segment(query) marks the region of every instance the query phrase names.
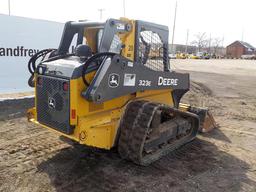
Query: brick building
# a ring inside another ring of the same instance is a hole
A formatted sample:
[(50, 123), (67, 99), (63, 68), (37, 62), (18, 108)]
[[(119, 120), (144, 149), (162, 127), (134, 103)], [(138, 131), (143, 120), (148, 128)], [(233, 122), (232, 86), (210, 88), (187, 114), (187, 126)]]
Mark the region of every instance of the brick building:
[(226, 56), (229, 58), (241, 58), (242, 55), (250, 55), (255, 54), (256, 49), (251, 45), (248, 43), (241, 41), (236, 41), (227, 46), (226, 51)]

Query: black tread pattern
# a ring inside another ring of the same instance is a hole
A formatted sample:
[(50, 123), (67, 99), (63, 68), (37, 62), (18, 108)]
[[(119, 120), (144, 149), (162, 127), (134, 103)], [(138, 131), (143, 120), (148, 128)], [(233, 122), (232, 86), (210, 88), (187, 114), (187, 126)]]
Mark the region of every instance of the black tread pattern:
[[(146, 166), (159, 159), (163, 156), (185, 144), (191, 141), (196, 137), (199, 126), (199, 120), (197, 115), (187, 112), (183, 112), (171, 107), (162, 104), (141, 100), (133, 101), (128, 104), (120, 125), (121, 131), (118, 146), (118, 151), (121, 157), (124, 159), (130, 160), (137, 164), (141, 165)], [(178, 115), (182, 114), (183, 117), (187, 117), (189, 122), (191, 120), (192, 128), (190, 133), (184, 137), (178, 138), (170, 144), (164, 147), (159, 148), (152, 153), (145, 153), (143, 150), (145, 141), (154, 115), (157, 110), (161, 110), (170, 113), (174, 113)]]

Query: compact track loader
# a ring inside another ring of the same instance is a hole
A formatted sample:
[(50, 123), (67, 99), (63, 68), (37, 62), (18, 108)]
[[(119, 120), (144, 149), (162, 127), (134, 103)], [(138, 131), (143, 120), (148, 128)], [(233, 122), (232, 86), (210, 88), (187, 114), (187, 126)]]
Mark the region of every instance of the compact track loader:
[[(199, 130), (203, 128), (206, 120), (211, 118), (207, 109), (194, 108), (188, 105), (179, 105), (181, 97), (189, 90), (190, 81), (188, 74), (171, 71), (168, 56), (168, 28), (165, 26), (137, 20), (129, 20), (124, 17), (119, 20), (109, 19), (105, 22), (91, 22), (87, 21), (67, 22), (58, 49), (48, 49), (40, 51), (31, 58), (28, 65), (31, 76), (28, 82), (30, 86), (35, 87), (35, 107), (28, 111), (28, 120), (58, 133), (81, 144), (99, 148), (110, 149), (116, 146), (121, 157), (141, 165), (148, 165), (168, 153), (193, 140), (196, 136)], [(215, 125), (207, 123), (207, 129)]]

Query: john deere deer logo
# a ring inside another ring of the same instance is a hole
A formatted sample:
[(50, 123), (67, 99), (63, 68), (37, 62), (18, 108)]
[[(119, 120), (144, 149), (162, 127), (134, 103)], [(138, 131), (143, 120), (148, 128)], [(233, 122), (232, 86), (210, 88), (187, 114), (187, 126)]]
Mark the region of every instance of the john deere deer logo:
[(119, 83), (119, 75), (114, 73), (113, 73), (109, 75), (109, 80), (108, 81), (109, 87), (114, 88), (118, 87)]

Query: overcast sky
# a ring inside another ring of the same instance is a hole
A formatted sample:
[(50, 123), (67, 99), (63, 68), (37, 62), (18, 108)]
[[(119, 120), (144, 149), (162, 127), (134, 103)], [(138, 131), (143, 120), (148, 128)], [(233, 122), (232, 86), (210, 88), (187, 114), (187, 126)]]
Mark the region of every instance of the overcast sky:
[[(176, 27), (174, 44), (175, 43), (185, 44), (188, 29), (189, 31), (189, 42), (193, 41), (195, 34), (202, 32), (206, 32), (209, 38), (210, 34), (212, 38), (224, 38), (224, 45), (229, 44), (236, 40), (243, 40), (255, 46), (256, 46), (256, 37), (255, 14), (256, 0), (178, 0)], [(105, 9), (103, 12), (103, 19), (106, 19), (110, 17), (117, 18), (124, 15), (123, 6), (123, 0), (37, 0), (11, 0), (11, 14), (17, 16), (29, 17), (54, 21), (63, 22), (70, 20), (78, 20), (82, 19), (99, 20), (100, 16), (98, 9)], [(171, 37), (173, 24), (175, 4), (175, 0), (125, 0), (125, 16), (129, 18), (150, 21), (170, 26), (169, 27)], [(8, 14), (8, 0), (0, 0), (0, 13)]]

